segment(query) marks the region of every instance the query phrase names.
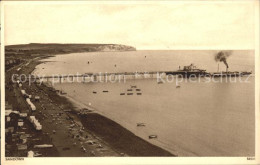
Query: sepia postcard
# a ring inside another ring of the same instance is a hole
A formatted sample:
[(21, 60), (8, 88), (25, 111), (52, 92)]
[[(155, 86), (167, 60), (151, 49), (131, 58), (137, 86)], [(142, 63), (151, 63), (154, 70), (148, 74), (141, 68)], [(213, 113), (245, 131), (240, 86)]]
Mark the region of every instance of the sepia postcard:
[(259, 153), (259, 6), (259, 0), (224, 1), (220, 0), (198, 1), (29, 1), (1, 1), (1, 165), (38, 164), (168, 164), (260, 164)]

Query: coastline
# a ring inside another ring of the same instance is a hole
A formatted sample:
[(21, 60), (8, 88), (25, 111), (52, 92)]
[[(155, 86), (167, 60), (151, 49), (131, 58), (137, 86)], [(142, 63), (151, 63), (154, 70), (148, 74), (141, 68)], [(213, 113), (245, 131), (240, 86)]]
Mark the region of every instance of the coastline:
[[(125, 85), (119, 86), (111, 84), (94, 84), (75, 83), (55, 84), (55, 89), (50, 86), (37, 87), (37, 83), (33, 83), (44, 95), (39, 96), (44, 99), (41, 104), (48, 109), (55, 107), (56, 114), (62, 112), (60, 108), (64, 105), (70, 104), (64, 110), (74, 110), (75, 106), (63, 96), (71, 97), (83, 105), (94, 107), (96, 112), (114, 121), (139, 137), (175, 155), (182, 156), (239, 156), (250, 153), (252, 156), (254, 143), (248, 140), (254, 138), (253, 129), (253, 105), (254, 103), (252, 94), (254, 89), (253, 85), (237, 83), (227, 86), (226, 83), (204, 83), (211, 88), (206, 88), (202, 83), (196, 84), (188, 83), (182, 84), (181, 90), (170, 84), (158, 85), (158, 88), (153, 88), (156, 84), (150, 80), (145, 83), (139, 81), (129, 82)], [(44, 75), (52, 75), (53, 73), (64, 74), (74, 73), (78, 68), (83, 73), (91, 72), (96, 73), (95, 70), (98, 65), (104, 67), (105, 63), (112, 65), (109, 59), (113, 59), (114, 53), (110, 53), (106, 60), (100, 56), (100, 61), (95, 61), (89, 56), (83, 54), (78, 56), (68, 55), (68, 58), (58, 55), (50, 59), (41, 61), (62, 61), (69, 64), (68, 60), (75, 58), (80, 61), (70, 65), (59, 63), (41, 64), (37, 66), (35, 72)], [(133, 97), (128, 97), (120, 96), (119, 93), (128, 90), (131, 85), (135, 85), (142, 90), (142, 99), (138, 100), (139, 96)], [(244, 130), (240, 126), (241, 137), (236, 138), (236, 134), (228, 131), (233, 130), (242, 123), (250, 129)], [(66, 115), (76, 117), (70, 122), (81, 123), (81, 116), (75, 111), (65, 113)], [(219, 100), (213, 99), (212, 92), (226, 99), (221, 100), (221, 107), (217, 111), (212, 105), (218, 104)], [(14, 86), (19, 90), (15, 93), (21, 95), (20, 89), (24, 89), (34, 96), (39, 94), (26, 89), (26, 85), (21, 88), (15, 82)], [(18, 66), (14, 73), (24, 73), (25, 66)], [(52, 116), (47, 116), (53, 119), (55, 123), (50, 125), (54, 127), (63, 126), (64, 123), (56, 122)], [(112, 146), (106, 143), (110, 151), (114, 151), (117, 156), (121, 156), (121, 152), (117, 153)], [(222, 144), (228, 143), (235, 147), (230, 147), (224, 150)], [(199, 97), (185, 97), (191, 95), (203, 91)], [(93, 61), (94, 67), (91, 65), (84, 65), (88, 60)], [(154, 139), (149, 139), (149, 135), (156, 135), (160, 138)], [(208, 98), (212, 101), (204, 104), (203, 98)], [(145, 127), (140, 127), (136, 125), (141, 122), (145, 123)], [(183, 124), (183, 119), (190, 121), (187, 126)], [(233, 60), (234, 63), (240, 59), (245, 59), (241, 57)], [(174, 98), (171, 103), (167, 101), (170, 97)], [(227, 113), (233, 115), (228, 118), (225, 117)], [(127, 53), (129, 57), (133, 57), (133, 53)], [(229, 140), (228, 142), (224, 139), (236, 139), (236, 141)], [(106, 152), (102, 156), (111, 156)], [(215, 145), (205, 145), (205, 143), (212, 144), (213, 141)], [(109, 90), (109, 94), (101, 92)], [(222, 138), (218, 138), (218, 134), (222, 134)], [(62, 128), (66, 131), (62, 135), (66, 135), (67, 129)], [(136, 58), (131, 63), (135, 65)], [(144, 53), (137, 52), (136, 56)], [(128, 156), (126, 153), (122, 152), (124, 156)], [(59, 92), (61, 97), (56, 97)], [(213, 114), (217, 119), (212, 119)], [(146, 100), (150, 100), (150, 102), (142, 102)], [(156, 51), (152, 54), (159, 54)], [(37, 111), (42, 109), (37, 107)], [(221, 121), (216, 124), (216, 120)], [(81, 128), (83, 124), (78, 124)], [(100, 138), (100, 142), (105, 141)], [(93, 135), (95, 133), (88, 131)], [(244, 90), (236, 90), (240, 88)], [(84, 110), (84, 106), (80, 110)], [(109, 70), (109, 67), (104, 68)], [(59, 139), (64, 137), (60, 137), (55, 140)], [(231, 97), (237, 99), (230, 99)], [(214, 131), (216, 127), (218, 130)], [(237, 148), (241, 150), (234, 150)], [(229, 125), (229, 127), (224, 126)]]
[[(133, 133), (114, 121), (99, 113), (94, 111), (84, 114), (80, 115), (81, 122), (86, 129), (100, 137), (119, 153), (124, 153), (130, 156), (163, 156), (161, 157), (177, 156), (157, 146), (152, 144), (145, 140), (137, 136)], [(75, 109), (74, 109), (77, 113), (81, 109), (85, 108), (90, 109), (96, 109), (81, 103), (70, 97), (66, 96), (70, 102), (74, 105)]]
[[(41, 88), (47, 95), (48, 99), (59, 104), (59, 107), (66, 107), (66, 109), (72, 110), (66, 114), (74, 119), (72, 120), (80, 120), (74, 123), (80, 123), (86, 128), (86, 132), (91, 135), (103, 144), (107, 146), (108, 150), (114, 153), (112, 154), (109, 152), (108, 154), (104, 153), (99, 156), (176, 156), (165, 150), (152, 144), (138, 137), (128, 130), (124, 128), (120, 125), (104, 116), (97, 113), (94, 113), (81, 116), (76, 115), (77, 111), (76, 107), (70, 100), (65, 97), (61, 96), (54, 92), (53, 93), (54, 89), (43, 84)], [(20, 72), (20, 74), (29, 74), (33, 72), (36, 66), (43, 62), (39, 61), (48, 57), (43, 57), (37, 59), (31, 60), (31, 62), (27, 65), (25, 70), (21, 69), (24, 72)], [(65, 156), (70, 156), (70, 152), (65, 153), (67, 154), (62, 154), (60, 149), (57, 149), (57, 153), (52, 155), (47, 156), (58, 156), (56, 155)], [(87, 154), (73, 155), (76, 156), (95, 156), (92, 151), (91, 153)], [(55, 136), (59, 138), (63, 135), (51, 135), (50, 139), (55, 139)], [(31, 88), (35, 88), (33, 84)], [(45, 127), (44, 123), (42, 127)]]

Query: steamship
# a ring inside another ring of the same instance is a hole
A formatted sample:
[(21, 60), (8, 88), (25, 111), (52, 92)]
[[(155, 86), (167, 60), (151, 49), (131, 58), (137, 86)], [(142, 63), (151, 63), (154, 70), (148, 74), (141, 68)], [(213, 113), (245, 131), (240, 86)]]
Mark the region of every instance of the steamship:
[(252, 74), (252, 72), (241, 72), (235, 71), (233, 72), (227, 71), (225, 72), (216, 72), (211, 74), (211, 77), (235, 77), (244, 76)]
[(182, 70), (180, 66), (179, 65), (179, 70), (175, 71), (166, 72), (166, 75), (175, 75), (184, 77), (188, 78), (191, 77), (206, 76), (210, 76), (210, 74), (206, 72), (206, 70), (205, 69), (201, 69), (197, 68), (194, 64), (189, 64), (191, 65), (185, 66), (184, 66)]
[[(252, 70), (251, 72), (244, 72), (232, 71), (234, 72), (228, 71), (229, 66), (228, 68), (227, 62), (226, 64), (225, 62), (226, 66), (226, 72), (218, 72), (220, 71), (212, 73), (211, 72), (211, 77), (235, 77), (244, 76), (252, 74)], [(219, 63), (218, 65), (218, 71), (219, 69)]]
[(185, 78), (197, 77), (201, 76), (200, 77), (234, 77), (244, 76), (252, 74), (252, 70), (251, 72), (248, 72), (228, 71), (228, 65), (225, 72), (221, 72), (207, 73), (205, 69), (201, 69), (197, 68), (194, 64), (189, 64), (191, 65), (185, 66), (184, 66), (182, 70), (180, 66), (179, 65), (179, 70), (176, 71), (172, 71), (166, 72), (166, 75), (174, 75), (181, 76)]

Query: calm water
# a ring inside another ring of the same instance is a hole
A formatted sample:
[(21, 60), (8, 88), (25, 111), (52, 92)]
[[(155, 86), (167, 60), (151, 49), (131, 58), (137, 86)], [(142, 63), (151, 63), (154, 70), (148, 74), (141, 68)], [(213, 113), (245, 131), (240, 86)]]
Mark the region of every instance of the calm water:
[[(200, 83), (184, 82), (180, 83), (181, 87), (177, 89), (175, 83), (171, 83), (157, 84), (156, 79), (136, 79), (128, 80), (124, 83), (69, 83), (55, 84), (55, 88), (61, 89), (67, 92), (68, 96), (81, 103), (87, 105), (91, 105), (98, 112), (114, 120), (137, 135), (154, 144), (166, 149), (175, 154), (182, 156), (250, 156), (254, 155), (254, 127), (255, 123), (254, 96), (254, 76), (249, 78), (248, 83), (233, 83), (229, 82), (215, 83), (207, 83), (203, 78)], [(60, 74), (70, 74), (92, 72), (111, 72), (176, 70), (179, 66), (188, 65), (192, 63), (208, 71), (217, 71), (217, 64), (214, 60), (214, 54), (218, 51), (137, 51), (135, 52), (121, 52), (85, 53), (65, 55), (60, 55), (44, 61), (50, 61), (36, 67), (35, 73), (43, 75)], [(247, 71), (254, 70), (254, 51), (234, 51), (228, 60), (230, 66), (230, 70)], [(134, 85), (141, 90), (142, 95), (136, 95), (135, 90), (132, 95), (120, 95), (120, 93), (127, 93), (127, 89), (131, 89), (131, 85)], [(153, 134), (158, 135), (158, 139), (149, 139), (148, 136)], [(135, 123), (145, 123), (146, 127), (137, 127)], [(220, 70), (225, 70), (224, 64), (220, 63)], [(103, 93), (102, 90), (108, 90), (108, 93)], [(98, 94), (93, 94), (94, 90)]]

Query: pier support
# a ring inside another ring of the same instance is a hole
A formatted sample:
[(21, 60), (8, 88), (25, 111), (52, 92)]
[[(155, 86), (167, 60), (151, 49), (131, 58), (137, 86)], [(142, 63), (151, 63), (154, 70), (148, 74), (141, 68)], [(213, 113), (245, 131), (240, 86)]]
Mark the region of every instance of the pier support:
[(94, 81), (97, 82), (97, 75), (93, 75), (94, 77)]
[(112, 76), (111, 79), (113, 82), (115, 79), (115, 74), (110, 75)]

